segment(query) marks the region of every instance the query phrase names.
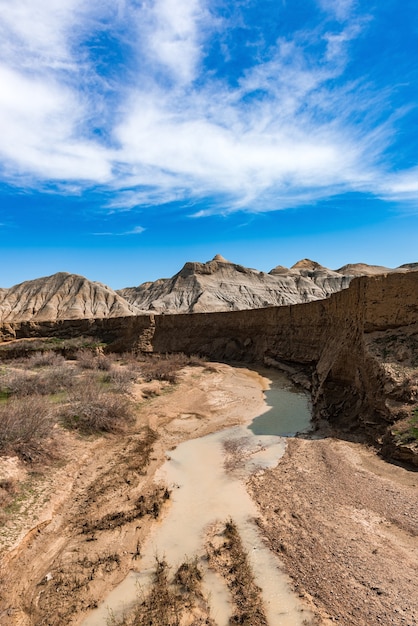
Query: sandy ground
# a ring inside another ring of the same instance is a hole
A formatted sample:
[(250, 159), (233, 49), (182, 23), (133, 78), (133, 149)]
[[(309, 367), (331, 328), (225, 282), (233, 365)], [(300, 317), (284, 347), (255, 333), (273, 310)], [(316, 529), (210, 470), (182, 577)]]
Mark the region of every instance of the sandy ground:
[[(159, 395), (140, 404), (136, 427), (129, 434), (89, 440), (65, 436), (62, 445), (66, 452), (66, 462), (51, 469), (46, 478), (37, 480), (28, 491), (26, 504), (3, 529), (0, 538), (0, 626), (76, 626), (134, 567), (151, 526), (170, 504), (164, 486), (154, 484), (153, 477), (171, 449), (182, 441), (250, 420), (265, 409), (262, 391), (267, 381), (254, 372), (213, 364), (207, 368), (187, 368), (176, 388), (159, 390)], [(386, 463), (365, 447), (331, 439), (289, 439), (287, 451), (275, 469), (259, 473), (249, 480), (248, 488), (259, 507), (259, 525), (266, 540), (274, 552), (279, 554), (299, 593), (313, 608), (320, 624), (326, 625), (337, 622), (349, 626), (399, 625), (410, 626), (418, 624), (416, 584), (418, 579), (418, 521), (417, 474)], [(142, 391), (138, 386), (136, 393), (139, 400)]]

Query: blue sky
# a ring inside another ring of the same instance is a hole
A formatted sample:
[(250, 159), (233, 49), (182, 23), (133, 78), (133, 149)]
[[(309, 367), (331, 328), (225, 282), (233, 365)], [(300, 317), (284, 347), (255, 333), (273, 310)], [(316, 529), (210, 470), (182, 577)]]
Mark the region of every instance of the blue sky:
[(206, 261), (219, 252), (232, 261), (267, 271), (278, 264), (289, 266), (306, 256), (332, 268), (359, 261), (393, 267), (418, 260), (418, 8), (415, 0), (235, 0), (0, 0), (0, 287), (60, 271), (76, 272), (118, 288), (174, 274), (188, 260)]

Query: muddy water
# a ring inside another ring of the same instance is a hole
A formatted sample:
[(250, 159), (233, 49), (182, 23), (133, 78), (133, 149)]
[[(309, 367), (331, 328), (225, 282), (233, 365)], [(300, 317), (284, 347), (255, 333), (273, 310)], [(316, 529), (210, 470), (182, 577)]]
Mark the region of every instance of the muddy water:
[(303, 391), (293, 385), (285, 375), (275, 371), (262, 372), (266, 377), (270, 378), (271, 382), (270, 388), (265, 393), (267, 403), (269, 407), (267, 411), (253, 420), (249, 427), (255, 435), (267, 435), (292, 436), (296, 433), (302, 433), (308, 431), (311, 426), (311, 412), (308, 397)]
[[(306, 428), (309, 421), (309, 408), (304, 394), (294, 394), (289, 401), (289, 381), (277, 375), (270, 393), (274, 392), (275, 412), (267, 411), (271, 423), (263, 422), (264, 431), (274, 430), (275, 434), (254, 434), (254, 422), (249, 426), (239, 426), (183, 443), (170, 453), (170, 457), (158, 473), (157, 479), (172, 487), (172, 505), (161, 523), (156, 523), (154, 530), (143, 548), (138, 572), (133, 572), (109, 595), (104, 603), (83, 622), (83, 626), (103, 626), (109, 616), (109, 609), (117, 615), (138, 598), (138, 590), (148, 587), (157, 556), (162, 557), (175, 569), (187, 558), (199, 557), (204, 574), (204, 589), (209, 599), (212, 617), (219, 626), (227, 626), (231, 614), (228, 589), (221, 578), (209, 570), (205, 564), (205, 536), (210, 525), (232, 518), (238, 527), (243, 543), (248, 553), (257, 584), (261, 587), (269, 626), (301, 626), (308, 615), (290, 589), (288, 579), (281, 570), (279, 561), (263, 544), (253, 520), (258, 513), (244, 486), (244, 480), (250, 473), (274, 466), (285, 450), (285, 440), (276, 433), (279, 429), (277, 413), (282, 387), (285, 419), (283, 429), (289, 435), (288, 412), (289, 402), (295, 415), (304, 414)], [(300, 419), (295, 430), (300, 430)]]

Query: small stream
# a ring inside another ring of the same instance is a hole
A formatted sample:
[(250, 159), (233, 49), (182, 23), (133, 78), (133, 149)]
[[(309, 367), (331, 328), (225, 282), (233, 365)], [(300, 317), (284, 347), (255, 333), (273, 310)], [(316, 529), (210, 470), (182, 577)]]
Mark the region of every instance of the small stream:
[(145, 589), (149, 585), (155, 566), (155, 556), (163, 557), (175, 569), (187, 558), (199, 557), (204, 576), (204, 590), (208, 597), (212, 616), (218, 626), (227, 626), (231, 614), (228, 590), (222, 578), (210, 570), (206, 566), (204, 543), (207, 530), (210, 525), (232, 518), (238, 528), (257, 583), (261, 589), (269, 626), (301, 626), (308, 613), (304, 611), (299, 599), (291, 590), (286, 576), (282, 571), (278, 559), (266, 548), (253, 521), (258, 512), (245, 488), (245, 478), (251, 473), (275, 466), (285, 450), (286, 443), (285, 436), (310, 429), (310, 409), (306, 394), (294, 388), (285, 376), (270, 370), (265, 375), (272, 379), (271, 389), (265, 393), (269, 409), (246, 426), (238, 426), (182, 443), (170, 453), (170, 457), (158, 472), (156, 480), (168, 485), (172, 491), (171, 506), (161, 522), (155, 524), (154, 529), (142, 549), (139, 570), (130, 574), (83, 623), (83, 626), (105, 626), (110, 610), (116, 615), (131, 605), (138, 596), (138, 588)]

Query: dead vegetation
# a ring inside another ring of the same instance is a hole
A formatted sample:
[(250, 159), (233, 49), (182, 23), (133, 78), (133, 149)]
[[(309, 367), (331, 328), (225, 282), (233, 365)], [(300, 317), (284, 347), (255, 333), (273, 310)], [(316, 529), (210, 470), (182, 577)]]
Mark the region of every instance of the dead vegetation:
[(107, 346), (104, 343), (98, 342), (96, 338), (85, 336), (62, 339), (57, 337), (31, 338), (18, 339), (6, 342), (0, 345), (0, 359), (4, 361), (12, 359), (22, 359), (27, 360), (28, 358), (37, 354), (53, 353), (68, 358), (74, 358), (76, 352), (82, 349), (94, 350), (103, 349)]
[(181, 369), (187, 366), (200, 366), (205, 363), (200, 357), (192, 356), (188, 356), (182, 353), (174, 353), (172, 354), (143, 356), (139, 357), (138, 363), (142, 378), (147, 382), (154, 380), (165, 381), (173, 384), (178, 382), (178, 376)]
[(207, 550), (209, 565), (226, 579), (232, 597), (233, 613), (229, 621), (230, 626), (237, 624), (248, 626), (267, 626), (268, 624), (264, 611), (261, 595), (261, 589), (256, 585), (246, 552), (242, 543), (236, 524), (230, 518), (221, 532), (215, 532), (207, 545)]
[(77, 386), (68, 391), (67, 400), (61, 407), (58, 412), (59, 419), (66, 428), (77, 430), (83, 434), (104, 433), (116, 433), (123, 432), (134, 420), (134, 416), (131, 401), (126, 395), (103, 389), (96, 377), (92, 376), (84, 377)]
[(159, 486), (146, 495), (142, 494), (135, 502), (133, 507), (125, 511), (119, 511), (108, 513), (98, 520), (86, 521), (81, 528), (81, 534), (94, 535), (96, 532), (103, 531), (113, 530), (129, 523), (147, 516), (157, 519), (159, 516), (164, 502), (170, 498), (170, 491), (165, 487)]
[(208, 606), (201, 589), (202, 575), (196, 559), (184, 561), (177, 570), (173, 576), (165, 560), (157, 557), (153, 579), (149, 589), (140, 596), (131, 611), (119, 618), (111, 616), (108, 621), (108, 626), (181, 626), (185, 624), (192, 626), (215, 626), (209, 615)]
[[(21, 358), (11, 364), (3, 364), (0, 375), (0, 455), (16, 455), (26, 462), (47, 457), (55, 428), (60, 426), (88, 435), (96, 433), (121, 433), (133, 424), (135, 412), (129, 393), (132, 385), (138, 381), (162, 381), (175, 384), (181, 368), (188, 364), (200, 364), (200, 360), (180, 354), (144, 357), (107, 355), (97, 345), (93, 349), (79, 348), (75, 354), (75, 360), (65, 360), (62, 355), (50, 348), (50, 341), (45, 340), (46, 350), (40, 351), (40, 341), (19, 343), (21, 352), (28, 351), (28, 346), (38, 348), (25, 359)], [(144, 392), (144, 399), (154, 396), (157, 391)], [(58, 346), (62, 347), (62, 342), (57, 342)]]
[(0, 455), (17, 456), (23, 461), (29, 463), (49, 460), (53, 455), (53, 428), (54, 424), (50, 404), (43, 396), (34, 395), (21, 398), (12, 398), (0, 407)]

